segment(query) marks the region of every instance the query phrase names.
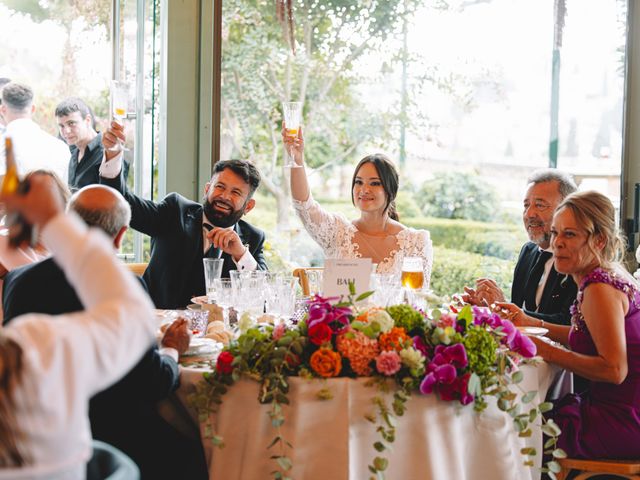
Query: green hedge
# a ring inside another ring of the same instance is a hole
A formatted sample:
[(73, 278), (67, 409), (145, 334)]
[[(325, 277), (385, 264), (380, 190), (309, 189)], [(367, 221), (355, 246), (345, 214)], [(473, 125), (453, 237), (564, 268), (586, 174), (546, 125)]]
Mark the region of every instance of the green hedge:
[(457, 220), (422, 217), (405, 219), (405, 224), (414, 228), (429, 230), (433, 244), (466, 252), (495, 257), (506, 260), (515, 260), (522, 246), (526, 241), (526, 235), (521, 225), (479, 222), (466, 220)]
[(463, 286), (474, 286), (476, 278), (485, 277), (493, 278), (503, 290), (507, 298), (510, 298), (511, 284), (515, 261), (508, 260), (436, 246), (434, 246), (434, 264), (432, 269), (430, 286), (434, 293), (440, 296), (463, 292)]

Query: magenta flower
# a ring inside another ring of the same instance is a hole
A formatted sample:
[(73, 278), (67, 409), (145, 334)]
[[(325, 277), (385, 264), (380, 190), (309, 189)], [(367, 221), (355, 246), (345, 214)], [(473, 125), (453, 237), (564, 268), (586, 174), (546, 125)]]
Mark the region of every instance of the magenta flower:
[(454, 393), (458, 392), (459, 396), (462, 394), (457, 391), (463, 388), (450, 385), (456, 381), (458, 373), (458, 369), (464, 369), (468, 364), (468, 358), (463, 344), (455, 344), (450, 346), (438, 345), (435, 349), (433, 358), (427, 366), (427, 374), (422, 381), (420, 385), (420, 389), (421, 393), (426, 394), (432, 393), (437, 388), (444, 400), (448, 400), (453, 399)]
[(319, 323), (325, 323), (332, 329), (334, 333), (340, 333), (346, 329), (349, 325), (350, 317), (352, 313), (351, 309), (347, 307), (335, 307), (330, 302), (340, 299), (337, 297), (332, 297), (324, 298), (317, 295), (309, 301), (308, 327), (310, 328)]
[(389, 351), (384, 351), (379, 354), (376, 359), (376, 368), (378, 372), (384, 375), (389, 376), (393, 375), (399, 371), (401, 366), (401, 358), (395, 350), (391, 350)]
[(422, 337), (416, 335), (416, 336), (412, 337), (413, 343), (413, 347), (420, 352), (421, 352), (424, 357), (428, 359), (432, 356), (432, 350), (431, 346), (427, 345)]
[(502, 325), (502, 319), (497, 313), (491, 312), (487, 307), (481, 307), (473, 306), (473, 323), (478, 326), (487, 325), (494, 329), (495, 329)]
[(449, 346), (439, 345), (435, 348), (435, 354), (431, 363), (435, 363), (436, 365), (451, 364), (457, 368), (465, 368), (468, 364), (468, 360), (465, 348), (463, 344), (460, 343)]
[(468, 373), (456, 378), (450, 384), (441, 384), (438, 389), (441, 399), (447, 401), (452, 401), (458, 399), (463, 406), (473, 402), (474, 398), (475, 397), (468, 392), (468, 383), (471, 375)]
[(536, 345), (533, 342), (528, 336), (524, 335), (518, 330), (516, 330), (516, 333), (512, 342), (509, 346), (512, 350), (526, 358), (530, 358), (536, 355), (537, 351)]

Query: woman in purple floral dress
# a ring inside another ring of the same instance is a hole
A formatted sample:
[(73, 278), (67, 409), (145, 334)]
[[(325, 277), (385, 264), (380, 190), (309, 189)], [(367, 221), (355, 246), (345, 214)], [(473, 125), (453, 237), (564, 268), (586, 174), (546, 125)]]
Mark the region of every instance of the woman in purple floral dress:
[[(545, 359), (588, 379), (590, 383), (587, 391), (579, 395), (571, 394), (557, 401), (550, 415), (563, 431), (558, 444), (572, 458), (640, 458), (640, 295), (636, 281), (619, 263), (624, 248), (615, 226), (615, 210), (608, 198), (597, 192), (589, 191), (575, 193), (567, 197), (555, 211), (552, 226), (552, 243), (555, 267), (558, 272), (571, 274), (579, 288), (577, 298), (572, 308), (572, 323), (570, 327), (546, 324), (550, 338), (567, 346), (570, 350), (558, 347), (539, 339), (534, 339), (540, 355)], [(526, 324), (531, 323), (527, 317), (517, 323)]]

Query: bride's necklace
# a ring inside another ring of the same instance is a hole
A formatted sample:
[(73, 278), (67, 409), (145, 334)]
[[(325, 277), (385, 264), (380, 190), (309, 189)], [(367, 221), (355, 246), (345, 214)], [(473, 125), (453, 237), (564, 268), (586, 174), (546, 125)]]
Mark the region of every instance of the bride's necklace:
[(386, 237), (392, 234), (387, 233), (387, 228), (389, 224), (389, 221), (388, 216), (385, 220), (381, 231), (377, 232), (371, 232), (365, 231), (359, 228), (357, 224), (355, 224), (355, 226), (359, 233), (366, 235), (377, 237)]

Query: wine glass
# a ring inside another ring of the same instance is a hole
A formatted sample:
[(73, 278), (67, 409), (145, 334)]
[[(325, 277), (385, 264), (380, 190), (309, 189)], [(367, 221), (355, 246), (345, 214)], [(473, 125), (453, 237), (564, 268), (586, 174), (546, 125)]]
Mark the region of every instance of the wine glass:
[(223, 320), (226, 328), (230, 328), (229, 311), (234, 305), (236, 300), (235, 290), (230, 278), (216, 278), (214, 282), (216, 294), (216, 302), (223, 310)]
[(216, 299), (215, 280), (221, 277), (222, 270), (224, 259), (204, 258), (203, 259), (207, 300), (210, 303), (214, 303)]
[[(110, 88), (111, 102), (111, 112), (114, 120), (122, 126), (127, 115), (129, 86), (126, 82), (114, 80), (112, 80)], [(128, 149), (121, 143), (120, 147), (112, 147), (112, 150), (128, 151)]]
[[(286, 134), (289, 137), (297, 137), (301, 125), (302, 117), (302, 102), (283, 102), (283, 112)], [(288, 168), (297, 168), (302, 166), (295, 162), (291, 153), (285, 145), (284, 166)]]

